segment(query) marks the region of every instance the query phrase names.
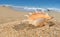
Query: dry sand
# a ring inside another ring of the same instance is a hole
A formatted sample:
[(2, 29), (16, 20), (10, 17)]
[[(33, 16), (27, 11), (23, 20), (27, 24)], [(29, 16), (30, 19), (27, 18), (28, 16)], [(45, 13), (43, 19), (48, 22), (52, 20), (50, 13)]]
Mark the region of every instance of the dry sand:
[(54, 19), (58, 20), (56, 21), (52, 21), (56, 24), (55, 25), (48, 27), (50, 26), (39, 27), (35, 27), (31, 25), (29, 25), (26, 23), (20, 24), (21, 20), (25, 18), (24, 15), (28, 13), (26, 12), (20, 12), (10, 9), (12, 8), (6, 7), (0, 7), (0, 37), (60, 37), (60, 13), (58, 13), (53, 11), (47, 12), (52, 16), (54, 16)]

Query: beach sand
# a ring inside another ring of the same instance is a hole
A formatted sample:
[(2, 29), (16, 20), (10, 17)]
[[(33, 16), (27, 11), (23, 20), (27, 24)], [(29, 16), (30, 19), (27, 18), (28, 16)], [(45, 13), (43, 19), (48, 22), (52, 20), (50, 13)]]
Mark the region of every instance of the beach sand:
[(40, 27), (36, 27), (29, 25), (26, 23), (21, 24), (21, 20), (25, 19), (26, 17), (23, 16), (26, 14), (28, 14), (28, 12), (22, 12), (16, 11), (8, 7), (0, 7), (0, 37), (60, 37), (60, 13), (56, 11), (48, 11), (50, 12), (47, 11), (48, 14), (49, 12), (49, 15), (53, 16), (56, 21), (52, 21), (55, 23), (54, 25), (49, 27), (49, 26)]

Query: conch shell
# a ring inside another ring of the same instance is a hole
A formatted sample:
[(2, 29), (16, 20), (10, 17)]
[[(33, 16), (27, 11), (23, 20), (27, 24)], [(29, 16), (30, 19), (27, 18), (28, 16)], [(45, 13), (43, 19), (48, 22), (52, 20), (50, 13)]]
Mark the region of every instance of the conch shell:
[(30, 22), (28, 23), (33, 25), (36, 26), (40, 26), (41, 27), (47, 24), (47, 22), (51, 20), (53, 17), (49, 16), (48, 13), (40, 12), (38, 12), (34, 13), (29, 13), (29, 15), (24, 15), (28, 18), (24, 20)]

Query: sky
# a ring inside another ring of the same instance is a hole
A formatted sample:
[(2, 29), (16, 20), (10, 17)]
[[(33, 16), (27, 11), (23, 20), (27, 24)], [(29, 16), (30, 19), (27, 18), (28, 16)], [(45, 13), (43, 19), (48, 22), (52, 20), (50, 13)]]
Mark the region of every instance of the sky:
[(11, 5), (22, 6), (35, 7), (47, 8), (48, 7), (56, 8), (60, 8), (60, 0), (0, 0), (0, 5), (5, 4)]

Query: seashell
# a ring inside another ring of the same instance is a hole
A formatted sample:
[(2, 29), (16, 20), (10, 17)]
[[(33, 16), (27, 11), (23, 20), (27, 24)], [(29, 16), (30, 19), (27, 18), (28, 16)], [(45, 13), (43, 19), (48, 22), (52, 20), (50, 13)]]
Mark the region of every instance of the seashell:
[[(29, 15), (24, 15), (27, 16), (27, 20), (28, 20), (29, 24), (35, 25), (34, 26), (42, 26), (45, 25), (45, 23), (47, 23), (49, 20), (53, 19), (51, 16), (48, 15), (48, 13), (45, 13), (45, 12), (38, 12), (36, 11), (35, 13), (29, 13)], [(30, 16), (29, 16), (30, 15)]]

